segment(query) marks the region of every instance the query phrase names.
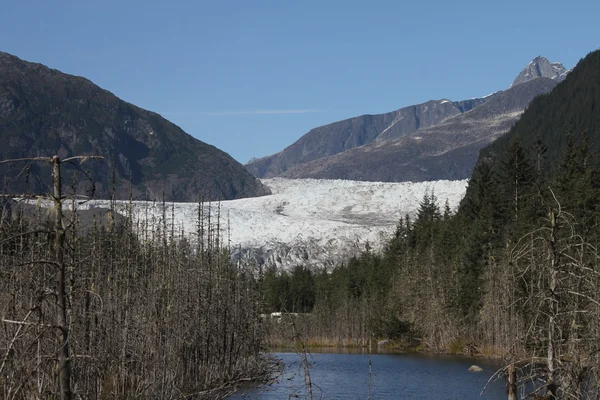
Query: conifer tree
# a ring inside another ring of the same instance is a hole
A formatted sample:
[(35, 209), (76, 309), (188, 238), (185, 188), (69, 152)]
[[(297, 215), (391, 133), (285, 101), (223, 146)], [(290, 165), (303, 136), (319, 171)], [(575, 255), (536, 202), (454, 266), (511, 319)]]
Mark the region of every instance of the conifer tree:
[(521, 211), (531, 195), (531, 188), (534, 177), (534, 173), (529, 159), (518, 138), (516, 136), (512, 141), (501, 164), (501, 182), (504, 188), (506, 198), (510, 200), (510, 208), (508, 214), (512, 220), (517, 220)]

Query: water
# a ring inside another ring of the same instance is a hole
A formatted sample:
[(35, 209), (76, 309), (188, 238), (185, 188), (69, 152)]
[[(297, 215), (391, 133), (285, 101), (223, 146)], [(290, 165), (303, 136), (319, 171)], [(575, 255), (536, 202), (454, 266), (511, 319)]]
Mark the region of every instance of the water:
[[(372, 354), (371, 358), (372, 366), (371, 389), (371, 399), (444, 400), (462, 400), (475, 399), (498, 400), (507, 398), (503, 380), (491, 382), (483, 394), (479, 395), (490, 377), (499, 367), (494, 364), (462, 357), (420, 355), (422, 354)], [(313, 399), (368, 399), (369, 366), (367, 354), (313, 353), (311, 360), (314, 364), (310, 371), (313, 386)], [(269, 387), (240, 389), (231, 399), (272, 399), (305, 398), (304, 374), (300, 366), (300, 355), (293, 353), (274, 353), (274, 356), (282, 359), (287, 367), (282, 377)], [(468, 368), (474, 364), (481, 366), (485, 371), (480, 373), (469, 372)]]

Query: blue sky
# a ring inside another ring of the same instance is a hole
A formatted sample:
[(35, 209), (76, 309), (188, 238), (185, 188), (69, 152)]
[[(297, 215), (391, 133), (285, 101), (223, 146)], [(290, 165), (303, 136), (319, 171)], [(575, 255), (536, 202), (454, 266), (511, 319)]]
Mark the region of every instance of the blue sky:
[(227, 1), (37, 1), (3, 1), (0, 17), (0, 50), (70, 73), (83, 76), (127, 101), (159, 113), (199, 139), (219, 147), (244, 164), (253, 156), (267, 156), (288, 146), (313, 127), (356, 115), (385, 112), (432, 99), (460, 100), (480, 96), (507, 87), (526, 64), (538, 54), (571, 68), (587, 53), (600, 47), (600, 1), (409, 1)]

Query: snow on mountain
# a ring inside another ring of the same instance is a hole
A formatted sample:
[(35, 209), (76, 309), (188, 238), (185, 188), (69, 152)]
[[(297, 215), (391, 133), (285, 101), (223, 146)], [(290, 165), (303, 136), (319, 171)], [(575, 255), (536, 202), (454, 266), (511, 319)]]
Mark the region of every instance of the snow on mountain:
[(513, 82), (510, 87), (541, 77), (549, 78), (559, 82), (563, 80), (570, 71), (564, 68), (563, 64), (556, 62), (550, 63), (545, 57), (537, 56), (525, 67)]
[[(340, 180), (292, 179), (274, 178), (261, 181), (274, 193), (268, 196), (227, 201), (205, 205), (205, 214), (210, 206), (213, 223), (219, 213), (222, 243), (230, 246), (234, 257), (248, 259), (258, 264), (275, 265), (280, 268), (288, 269), (297, 264), (322, 267), (343, 261), (363, 251), (368, 243), (375, 251), (380, 250), (393, 233), (398, 220), (406, 214), (414, 215), (425, 193), (433, 190), (442, 208), (447, 198), (451, 208), (455, 210), (466, 191), (467, 181), (404, 182), (400, 183), (365, 182)], [(193, 203), (168, 203), (166, 212), (168, 224), (174, 221), (176, 231), (184, 231), (192, 241), (196, 240), (198, 205)], [(134, 221), (148, 219), (158, 224), (163, 213), (161, 203), (133, 202)], [(86, 204), (84, 208), (107, 207), (108, 201), (96, 201)], [(117, 202), (117, 211), (124, 214), (128, 202)]]

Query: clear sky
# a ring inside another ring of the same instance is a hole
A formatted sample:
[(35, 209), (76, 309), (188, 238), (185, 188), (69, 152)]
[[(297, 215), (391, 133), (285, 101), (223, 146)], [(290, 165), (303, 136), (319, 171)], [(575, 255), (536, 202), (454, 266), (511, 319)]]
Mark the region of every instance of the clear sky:
[(197, 138), (221, 148), (243, 163), (255, 156), (265, 156), (281, 150), (314, 127), (353, 116), (385, 112), (432, 99), (460, 100), (484, 95), (507, 87), (529, 61), (539, 54), (572, 68), (580, 58), (600, 46), (600, 1), (467, 1), (352, 1), (302, 0), (178, 1), (80, 0), (74, 1), (4, 0), (0, 6), (0, 50), (76, 75), (84, 76), (125, 100), (163, 115)]

